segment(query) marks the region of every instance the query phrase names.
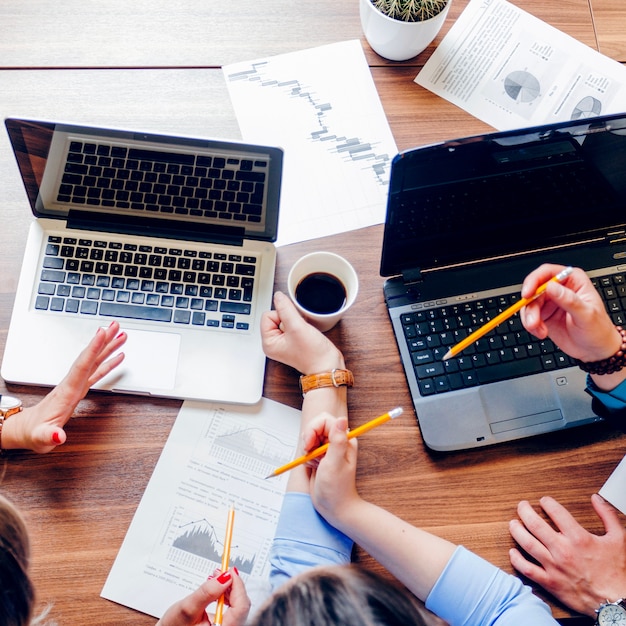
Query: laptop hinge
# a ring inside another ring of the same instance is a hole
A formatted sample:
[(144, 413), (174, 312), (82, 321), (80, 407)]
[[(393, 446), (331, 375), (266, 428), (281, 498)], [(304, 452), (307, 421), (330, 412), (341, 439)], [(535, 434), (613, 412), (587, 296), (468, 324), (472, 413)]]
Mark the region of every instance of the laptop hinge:
[(411, 269), (402, 271), (402, 278), (405, 284), (410, 284), (423, 282), (423, 278), (420, 267), (419, 268)]
[(88, 211), (70, 210), (67, 220), (67, 228), (75, 229), (163, 238), (242, 246), (245, 232), (244, 227), (235, 227), (208, 225), (195, 222), (187, 222), (165, 219), (129, 216), (123, 215), (110, 215), (106, 216), (101, 213), (93, 213)]

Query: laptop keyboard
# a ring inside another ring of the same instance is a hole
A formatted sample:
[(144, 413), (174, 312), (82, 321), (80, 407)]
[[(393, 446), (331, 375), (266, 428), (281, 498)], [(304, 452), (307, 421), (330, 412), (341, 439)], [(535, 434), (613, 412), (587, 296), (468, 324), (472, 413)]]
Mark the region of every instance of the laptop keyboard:
[[(445, 361), (441, 360), (448, 349), (476, 330), (522, 297), (518, 293), (453, 305), (416, 311), (400, 315), (403, 329), (421, 395), (426, 396), (572, 366), (574, 362), (570, 357), (558, 349), (550, 339), (539, 340), (525, 330), (517, 314), (467, 348), (459, 355)], [(593, 279), (594, 284), (604, 299), (607, 309), (616, 325), (626, 324), (626, 274), (616, 274)]]
[(264, 159), (205, 155), (188, 153), (183, 154), (140, 148), (131, 148), (91, 142), (71, 141), (64, 172), (56, 201), (71, 205), (96, 206), (141, 211), (156, 214), (170, 214), (232, 221), (237, 224), (260, 223), (263, 215), (264, 192), (268, 163)]
[(180, 325), (231, 329), (239, 331), (249, 331), (257, 260), (255, 256), (229, 254), (188, 249), (181, 246), (164, 247), (140, 245), (95, 239), (49, 236), (46, 247), (35, 306), (37, 310), (82, 315), (144, 320)]

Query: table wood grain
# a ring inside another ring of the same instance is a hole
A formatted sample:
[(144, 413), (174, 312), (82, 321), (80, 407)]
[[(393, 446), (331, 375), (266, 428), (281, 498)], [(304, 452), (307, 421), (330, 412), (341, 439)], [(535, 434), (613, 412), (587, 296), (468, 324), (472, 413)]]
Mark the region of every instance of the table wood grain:
[[(221, 70), (221, 65), (360, 37), (399, 150), (458, 136), (490, 131), (485, 124), (412, 82), (434, 46), (408, 63), (388, 63), (371, 51), (361, 35), (356, 1), (320, 0), (314, 3), (243, 0), (235, 3), (195, 0), (176, 2), (107, 0), (97, 3), (67, 0), (51, 4), (42, 0), (7, 0), (0, 4), (0, 117), (12, 115), (206, 137), (240, 138)], [(442, 454), (429, 451), (422, 442), (383, 299), (379, 265), (382, 225), (279, 248), (275, 287), (285, 289), (288, 269), (299, 256), (313, 250), (330, 250), (346, 256), (359, 272), (361, 287), (358, 301), (329, 336), (340, 345), (357, 381), (348, 398), (353, 427), (394, 406), (404, 406), (404, 416), (360, 441), (358, 480), (362, 494), (414, 523), (461, 543), (511, 572), (507, 552), (512, 545), (507, 526), (521, 498), (536, 504), (545, 493), (558, 498), (589, 530), (602, 531), (588, 500), (598, 490), (626, 451), (626, 437), (620, 430), (602, 424), (472, 451)], [(32, 573), (41, 603), (53, 602), (52, 616), (61, 624), (150, 625), (156, 620), (98, 597), (182, 402), (91, 392), (67, 427), (68, 443), (47, 456), (18, 452), (3, 461), (2, 489), (26, 515), (32, 538)], [(617, 60), (625, 61), (626, 6), (619, 0), (519, 0), (518, 6)], [(0, 192), (2, 263), (0, 274), (0, 355), (4, 348), (28, 225), (32, 219), (5, 133), (0, 131)], [(301, 406), (295, 371), (271, 361), (267, 365), (264, 395), (294, 407)], [(43, 388), (0, 384), (0, 391), (17, 395), (32, 405), (48, 391)], [(453, 0), (452, 10), (436, 45), (468, 2)], [(368, 567), (381, 568), (359, 549), (354, 558)], [(548, 597), (558, 617), (571, 614)]]
[[(369, 49), (361, 33), (358, 0), (317, 0), (313, 2), (287, 2), (283, 0), (239, 0), (235, 3), (216, 0), (180, 0), (176, 2), (165, 0), (102, 0), (96, 3), (79, 0), (62, 0), (52, 5), (45, 0), (4, 0), (0, 5), (0, 66), (8, 68), (54, 68), (183, 67), (218, 67), (230, 63), (289, 52), (350, 39), (362, 39), (371, 65), (391, 64)], [(618, 0), (517, 0), (515, 4), (594, 48), (598, 45), (592, 19), (592, 5), (603, 4), (611, 11), (611, 22), (602, 22), (608, 38), (625, 31), (626, 9)], [(442, 32), (429, 49), (405, 64), (421, 66), (469, 0), (454, 0)]]

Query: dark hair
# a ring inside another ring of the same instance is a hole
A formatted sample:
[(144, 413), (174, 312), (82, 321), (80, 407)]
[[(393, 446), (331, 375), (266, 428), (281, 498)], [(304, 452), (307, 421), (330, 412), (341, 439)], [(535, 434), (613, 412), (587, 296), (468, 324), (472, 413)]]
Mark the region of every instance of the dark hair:
[(331, 624), (338, 626), (429, 626), (440, 621), (425, 610), (421, 602), (407, 590), (375, 573), (352, 565), (345, 566), (313, 568), (294, 578), (275, 592), (253, 617), (248, 626), (327, 626)]
[(30, 547), (27, 530), (23, 519), (15, 507), (4, 497), (0, 495), (0, 625), (5, 626), (25, 626), (31, 623), (35, 597), (34, 587), (28, 575), (28, 568), (30, 552)]

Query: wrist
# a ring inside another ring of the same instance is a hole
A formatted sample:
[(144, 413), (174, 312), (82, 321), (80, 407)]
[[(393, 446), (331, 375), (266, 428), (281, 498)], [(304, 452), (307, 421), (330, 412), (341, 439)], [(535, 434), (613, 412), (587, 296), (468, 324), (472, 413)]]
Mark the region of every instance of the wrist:
[(345, 361), (342, 353), (333, 344), (332, 348), (325, 352), (324, 354), (316, 355), (314, 359), (301, 370), (301, 375), (310, 375), (335, 369), (345, 369)]
[(1, 434), (1, 446), (2, 450), (22, 449), (26, 448), (20, 440), (20, 431), (19, 424), (22, 413), (20, 413), (12, 416), (4, 421)]
[[(576, 359), (577, 364), (582, 370), (595, 376), (607, 376), (621, 371), (626, 365), (626, 331), (620, 326), (616, 326), (612, 341), (607, 343), (607, 348), (599, 353), (599, 354), (584, 360)], [(610, 354), (607, 354), (610, 349)]]

